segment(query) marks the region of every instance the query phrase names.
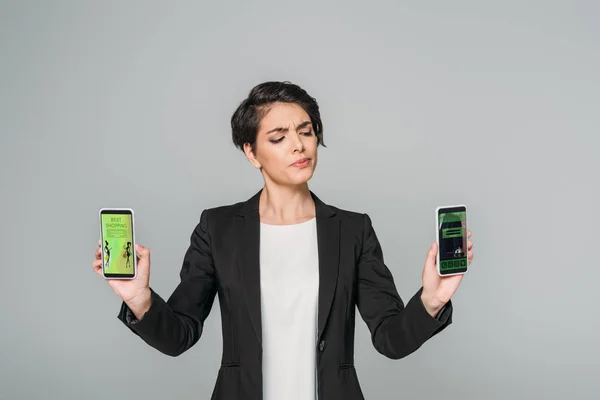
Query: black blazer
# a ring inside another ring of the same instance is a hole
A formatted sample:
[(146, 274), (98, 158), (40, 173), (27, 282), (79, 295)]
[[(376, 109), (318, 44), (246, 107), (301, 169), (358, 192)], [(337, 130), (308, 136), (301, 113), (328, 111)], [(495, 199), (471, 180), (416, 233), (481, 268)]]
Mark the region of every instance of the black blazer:
[[(124, 302), (117, 317), (152, 347), (170, 356), (178, 356), (193, 346), (201, 336), (204, 322), (212, 307), (215, 295), (219, 296), (222, 321), (223, 350), (222, 360), (211, 399), (227, 399), (262, 400), (262, 348), (259, 263), (259, 192), (247, 201), (204, 210), (191, 236), (190, 246), (185, 254), (180, 274), (181, 281), (166, 302), (151, 289), (151, 307), (140, 320), (136, 320)], [(422, 286), (405, 305), (397, 291), (391, 273), (384, 263), (381, 247), (368, 215), (339, 209), (324, 203), (311, 192), (316, 205), (319, 267), (318, 336), (316, 346), (319, 400), (364, 400), (354, 365), (355, 307), (370, 330), (374, 348), (385, 356), (395, 360), (409, 355), (452, 322), (452, 305), (449, 301), (435, 319), (427, 312), (420, 298)]]

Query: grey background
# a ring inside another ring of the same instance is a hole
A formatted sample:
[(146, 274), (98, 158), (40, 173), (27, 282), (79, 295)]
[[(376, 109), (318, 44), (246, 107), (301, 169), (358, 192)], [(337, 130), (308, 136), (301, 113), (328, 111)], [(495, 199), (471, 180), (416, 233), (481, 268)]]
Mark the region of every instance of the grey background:
[(600, 8), (597, 2), (519, 1), (485, 2), (461, 1), (234, 2), (109, 2), (23, 1), (3, 2), (0, 11), (0, 203), (3, 213), (0, 235), (1, 257), (0, 399), (207, 399), (213, 389), (221, 353), (220, 319), (217, 301), (199, 344), (177, 359), (164, 356), (143, 343), (115, 318), (121, 301), (90, 267), (98, 238), (97, 209), (125, 205), (136, 209), (138, 241), (152, 249), (152, 286), (166, 299), (175, 287), (190, 234), (204, 208), (247, 199), (262, 186), (261, 176), (231, 144), (229, 117), (253, 85), (266, 80), (290, 80), (306, 88), (321, 104), (326, 143), (311, 187), (326, 203), (370, 214), (402, 297), (407, 300), (419, 287), (425, 253), (434, 238), (433, 209), (442, 204), (467, 203), (476, 259), (455, 296), (454, 325), (404, 360), (390, 361), (373, 350), (365, 323), (357, 321), (356, 366), (367, 399), (409, 398), (430, 399), (592, 399), (599, 392), (598, 293), (599, 266), (597, 221), (599, 156)]

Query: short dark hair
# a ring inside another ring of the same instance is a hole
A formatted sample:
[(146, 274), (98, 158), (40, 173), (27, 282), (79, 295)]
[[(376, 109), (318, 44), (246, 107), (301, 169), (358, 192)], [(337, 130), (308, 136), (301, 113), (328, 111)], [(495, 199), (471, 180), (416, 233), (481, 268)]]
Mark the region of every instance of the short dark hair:
[(310, 118), (317, 141), (317, 145), (325, 145), (323, 141), (323, 128), (318, 104), (315, 98), (311, 97), (306, 91), (299, 86), (287, 81), (282, 82), (274, 81), (269, 81), (257, 85), (251, 90), (247, 98), (243, 100), (231, 117), (232, 137), (234, 145), (242, 151), (245, 143), (250, 143), (254, 153), (259, 124), (262, 118), (268, 111), (271, 105), (278, 102), (289, 103), (294, 103), (300, 106), (306, 111)]

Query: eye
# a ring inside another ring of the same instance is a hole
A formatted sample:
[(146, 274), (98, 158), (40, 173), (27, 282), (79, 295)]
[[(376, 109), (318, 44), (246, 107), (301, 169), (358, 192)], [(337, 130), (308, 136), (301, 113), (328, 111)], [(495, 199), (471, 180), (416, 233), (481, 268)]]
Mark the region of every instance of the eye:
[(278, 139), (274, 139), (270, 140), (271, 143), (276, 144), (277, 144), (283, 141), (284, 137), (283, 135), (282, 137)]
[(306, 136), (311, 136), (313, 135), (312, 131), (307, 131), (309, 132), (303, 132), (302, 134)]

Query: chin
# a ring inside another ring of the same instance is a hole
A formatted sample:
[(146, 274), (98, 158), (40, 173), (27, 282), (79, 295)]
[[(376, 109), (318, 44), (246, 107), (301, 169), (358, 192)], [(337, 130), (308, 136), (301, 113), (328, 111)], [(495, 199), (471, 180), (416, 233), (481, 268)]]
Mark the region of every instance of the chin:
[(296, 186), (297, 185), (302, 185), (307, 183), (312, 177), (315, 171), (311, 168), (307, 168), (290, 177), (289, 175), (287, 184)]

